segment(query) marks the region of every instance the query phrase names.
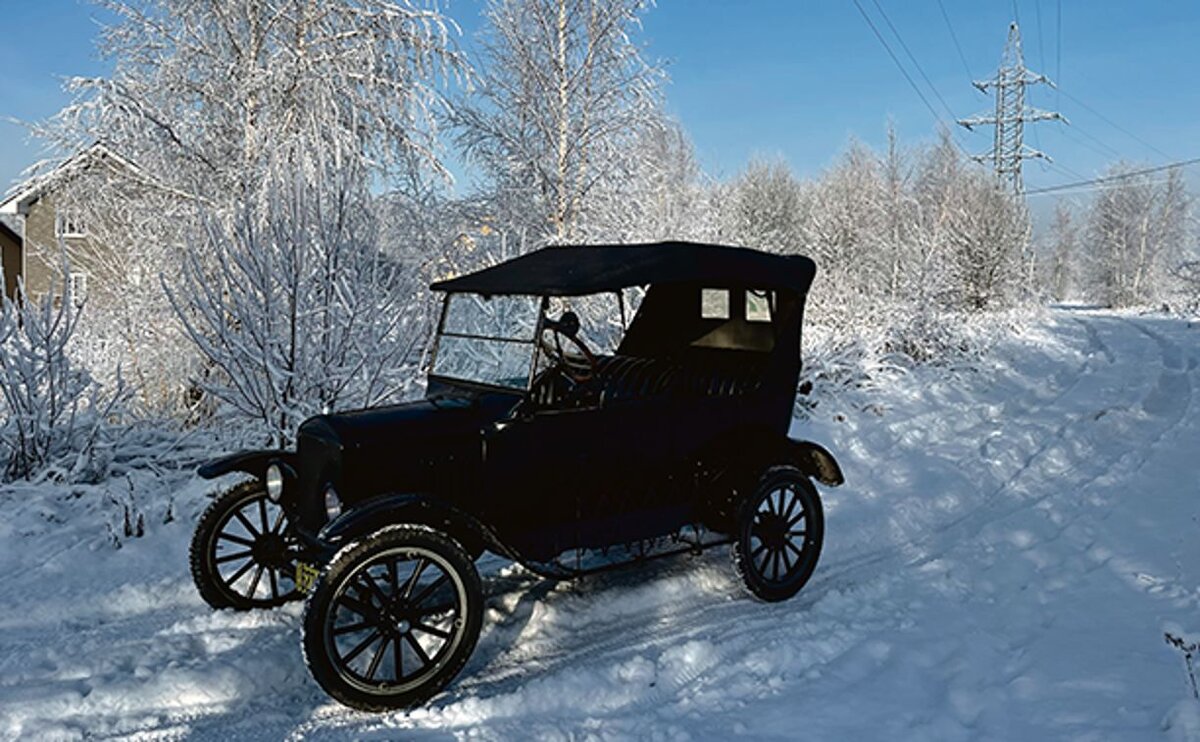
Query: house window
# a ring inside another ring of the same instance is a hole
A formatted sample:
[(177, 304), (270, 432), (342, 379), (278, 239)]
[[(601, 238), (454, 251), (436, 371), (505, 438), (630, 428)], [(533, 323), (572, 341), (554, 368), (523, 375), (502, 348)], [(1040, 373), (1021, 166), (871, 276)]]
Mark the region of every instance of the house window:
[(750, 289), (746, 291), (745, 298), (746, 303), (745, 310), (746, 320), (750, 322), (770, 322), (772, 318), (771, 311), (774, 297), (770, 291), (758, 291)]
[(87, 235), (86, 226), (79, 211), (68, 209), (61, 209), (56, 211), (56, 237), (83, 237)]
[(81, 306), (86, 299), (88, 288), (88, 275), (83, 272), (72, 272), (69, 276), (69, 289), (72, 302), (77, 307)]
[(729, 291), (725, 289), (701, 289), (701, 318), (706, 319), (730, 319), (730, 308)]

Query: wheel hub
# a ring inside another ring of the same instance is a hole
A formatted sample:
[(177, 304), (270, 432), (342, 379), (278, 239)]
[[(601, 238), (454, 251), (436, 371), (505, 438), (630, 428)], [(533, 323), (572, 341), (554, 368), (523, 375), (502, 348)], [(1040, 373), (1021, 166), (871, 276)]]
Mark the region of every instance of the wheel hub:
[(768, 548), (775, 549), (783, 548), (787, 540), (788, 524), (782, 517), (774, 514), (761, 514), (757, 534), (762, 541)]
[(280, 534), (266, 533), (258, 537), (251, 549), (254, 560), (258, 563), (275, 567), (287, 567), (289, 557), (287, 543)]

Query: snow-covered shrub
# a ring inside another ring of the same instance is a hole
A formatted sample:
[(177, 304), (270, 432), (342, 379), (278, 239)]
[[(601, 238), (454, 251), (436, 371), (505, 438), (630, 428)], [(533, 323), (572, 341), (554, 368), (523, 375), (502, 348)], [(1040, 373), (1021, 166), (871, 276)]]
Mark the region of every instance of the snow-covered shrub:
[(327, 410), (374, 405), (403, 393), (412, 381), (430, 329), (420, 272), (404, 269), (380, 251), (363, 179), (350, 169), (321, 166), (315, 178), (281, 168), (259, 197), (248, 199), (227, 222), (215, 214), (208, 218), (204, 234), (186, 249), (181, 279), (166, 286), (179, 318), (212, 371), (196, 383), (223, 403), (222, 413), (250, 424), (252, 432), (276, 444), (287, 444), (304, 418)]
[[(65, 281), (61, 292), (52, 291), (37, 300), (25, 296), (22, 287), (16, 301), (4, 297), (0, 314), (0, 428), (0, 457), (4, 462), (0, 480), (26, 479), (93, 480), (103, 478), (119, 434), (131, 391), (117, 371), (113, 384), (103, 388), (73, 357), (72, 346), (82, 314)], [(70, 275), (64, 264), (63, 276)]]
[(1185, 313), (1192, 314), (1200, 313), (1200, 260), (1189, 260), (1181, 263), (1173, 269), (1172, 273), (1176, 286), (1176, 290), (1180, 305), (1179, 309)]

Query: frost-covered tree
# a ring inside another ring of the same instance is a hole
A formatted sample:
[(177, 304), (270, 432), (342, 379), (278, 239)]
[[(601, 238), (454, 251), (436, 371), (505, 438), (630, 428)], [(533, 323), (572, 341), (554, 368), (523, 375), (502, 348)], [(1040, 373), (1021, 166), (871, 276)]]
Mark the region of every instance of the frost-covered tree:
[(975, 172), (959, 179), (956, 185), (947, 222), (947, 236), (955, 294), (958, 304), (965, 309), (980, 310), (1000, 307), (1013, 303), (1021, 289), (1023, 260), (1029, 245), (1031, 227), (1024, 207), (992, 175)]
[(681, 123), (660, 114), (657, 119), (651, 116), (624, 154), (623, 163), (618, 162), (614, 178), (593, 201), (583, 228), (590, 239), (608, 242), (640, 242), (666, 240), (712, 241), (716, 239), (717, 216), (710, 183), (700, 166), (691, 140)]
[[(89, 319), (88, 331), (112, 347), (128, 346), (141, 380), (170, 379), (175, 387), (162, 392), (178, 399), (196, 361), (182, 340), (186, 335), (162, 292), (159, 275), (172, 285), (185, 261), (199, 261), (206, 276), (223, 269), (202, 247), (217, 233), (233, 234), (250, 219), (258, 235), (280, 227), (283, 183), (307, 190), (292, 201), (322, 202), (321, 216), (336, 219), (356, 211), (364, 203), (331, 205), (327, 199), (364, 198), (367, 184), (397, 185), (414, 172), (441, 173), (435, 122), (445, 105), (438, 83), (467, 71), (453, 40), (458, 29), (430, 3), (413, 0), (98, 0), (116, 21), (101, 32), (100, 51), (114, 62), (111, 76), (69, 80), (75, 100), (36, 131), (64, 152), (97, 140), (138, 165), (155, 187), (135, 192), (127, 188), (81, 191), (76, 200), (96, 216), (95, 221), (115, 224), (113, 245), (129, 245), (133, 270), (113, 286), (123, 299)], [(176, 304), (203, 315), (198, 293), (178, 288)], [(230, 325), (249, 326), (279, 319), (230, 314)], [(278, 248), (302, 253), (307, 246), (279, 244)], [(348, 173), (362, 181), (350, 187), (340, 179)], [(328, 224), (320, 228), (337, 232), (346, 225)], [(251, 303), (225, 308), (250, 310)], [(258, 309), (282, 311), (273, 303)], [(251, 365), (263, 359), (242, 359)]]
[[(781, 161), (755, 160), (726, 187), (726, 192), (722, 197), (721, 238), (733, 243), (771, 252), (791, 254), (813, 252), (813, 247), (806, 244), (804, 233), (810, 205), (804, 186), (794, 175), (786, 163)], [(813, 255), (819, 259), (826, 256)]]
[[(272, 156), (281, 143), (301, 139), (362, 169), (386, 174), (409, 165), (411, 152), (420, 152), (426, 164), (438, 168), (435, 119), (443, 100), (436, 84), (439, 77), (461, 73), (466, 67), (451, 41), (455, 26), (431, 5), (408, 0), (97, 0), (117, 21), (102, 30), (99, 52), (115, 64), (111, 76), (68, 80), (74, 101), (37, 130), (50, 142), (69, 152), (98, 140), (129, 158), (167, 184), (215, 203), (229, 203), (251, 190), (277, 158)], [(281, 164), (301, 168), (304, 161)]]
[(1127, 306), (1160, 300), (1169, 279), (1168, 271), (1179, 263), (1187, 235), (1189, 199), (1180, 170), (1170, 170), (1165, 180), (1157, 181), (1150, 175), (1132, 173), (1132, 168), (1124, 163), (1111, 167), (1106, 176), (1111, 180), (1097, 194), (1089, 211), (1087, 228), (1091, 290), (1097, 299), (1113, 306)]
[[(84, 302), (70, 293), (70, 284), (65, 278), (60, 291), (53, 290), (35, 300), (19, 288), (16, 300), (0, 296), (0, 463), (0, 480), (43, 478), (67, 480), (101, 477), (114, 441), (115, 426), (127, 408), (128, 391), (118, 371), (107, 388), (97, 383), (75, 358), (75, 344)], [(69, 269), (64, 263), (62, 275), (69, 275)]]
[(499, 217), (536, 235), (560, 241), (578, 239), (598, 199), (619, 197), (622, 176), (628, 169), (627, 151), (635, 146), (647, 124), (657, 122), (661, 71), (646, 60), (634, 39), (649, 0), (490, 0), (487, 7), (480, 78), (472, 100), (458, 107), (454, 120), (457, 138), (470, 160), (481, 168), (505, 213)]
[(405, 392), (428, 334), (427, 315), (415, 310), (422, 274), (404, 271), (377, 248), (376, 227), (360, 175), (321, 163), (321, 182), (308, 182), (302, 172), (285, 173), (268, 182), (259, 199), (241, 206), (230, 221), (209, 217), (203, 238), (188, 248), (181, 280), (167, 290), (188, 333), (213, 370), (201, 384), (233, 413), (278, 445), (290, 441), (299, 422), (322, 410), (372, 405)]
[(1061, 199), (1056, 205), (1050, 229), (1051, 273), (1049, 277), (1051, 294), (1056, 301), (1064, 301), (1072, 295), (1076, 286), (1077, 254), (1078, 248), (1077, 244), (1078, 230), (1069, 207)]

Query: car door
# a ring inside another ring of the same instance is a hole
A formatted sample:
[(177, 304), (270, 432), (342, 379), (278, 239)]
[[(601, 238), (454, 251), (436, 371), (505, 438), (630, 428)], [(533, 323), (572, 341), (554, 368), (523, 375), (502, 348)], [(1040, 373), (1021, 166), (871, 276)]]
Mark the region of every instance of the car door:
[(647, 524), (637, 516), (654, 502), (654, 491), (664, 468), (663, 422), (652, 404), (629, 403), (578, 409), (544, 410), (498, 422), (485, 436), (487, 484), (503, 495), (504, 525), (510, 536), (546, 558), (569, 548), (617, 543), (645, 529)]

